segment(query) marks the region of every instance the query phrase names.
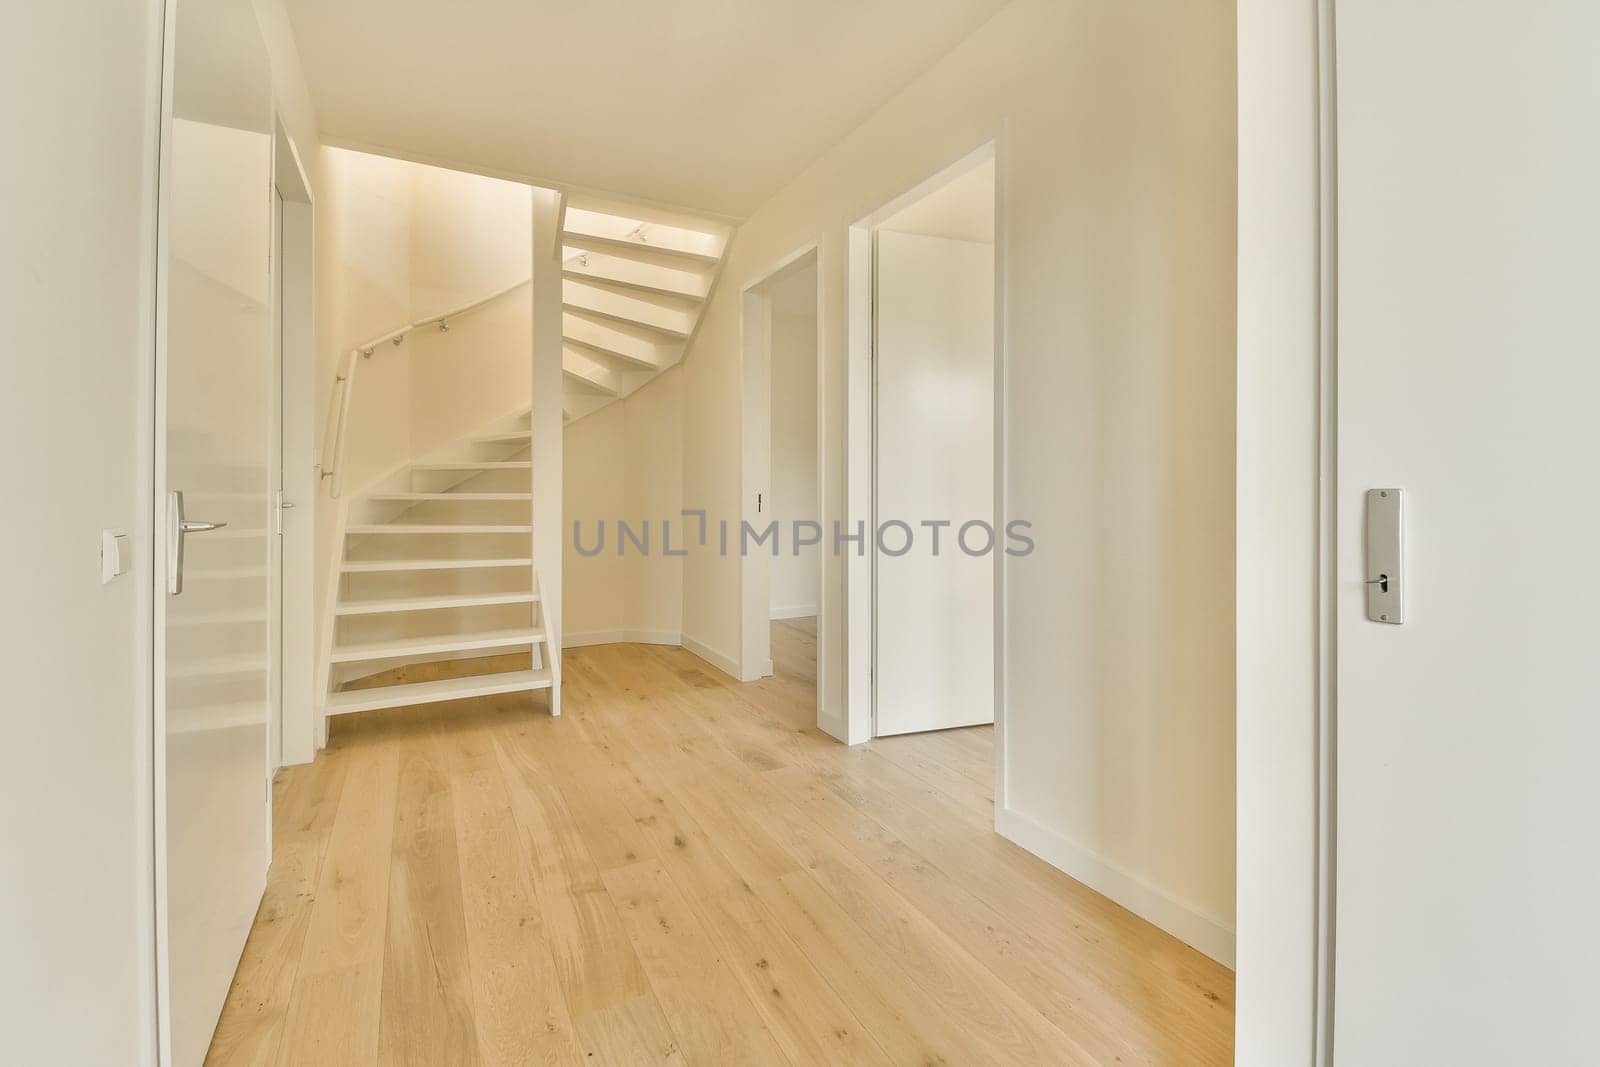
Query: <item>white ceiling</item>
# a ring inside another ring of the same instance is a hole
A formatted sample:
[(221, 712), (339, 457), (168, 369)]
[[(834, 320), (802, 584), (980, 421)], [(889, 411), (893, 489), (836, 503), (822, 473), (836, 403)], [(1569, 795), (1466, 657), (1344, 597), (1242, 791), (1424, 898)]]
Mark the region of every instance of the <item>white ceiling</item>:
[(995, 163), (991, 159), (908, 205), (883, 222), (881, 229), (979, 243), (994, 243), (995, 191)]
[(743, 218), (1008, 1), (1005, 0), (328, 0), (286, 0), (324, 137), (327, 141)]

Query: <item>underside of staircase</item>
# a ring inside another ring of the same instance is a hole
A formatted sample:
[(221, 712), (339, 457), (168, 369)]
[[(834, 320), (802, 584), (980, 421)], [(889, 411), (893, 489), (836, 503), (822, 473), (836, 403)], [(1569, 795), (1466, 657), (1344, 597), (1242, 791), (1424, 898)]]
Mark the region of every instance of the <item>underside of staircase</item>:
[(703, 305), (710, 295), (728, 242), (728, 228), (675, 215), (621, 208), (595, 201), (576, 200), (568, 204), (562, 225), (564, 418), (569, 422), (584, 417), (629, 394), (679, 362), (698, 325)]

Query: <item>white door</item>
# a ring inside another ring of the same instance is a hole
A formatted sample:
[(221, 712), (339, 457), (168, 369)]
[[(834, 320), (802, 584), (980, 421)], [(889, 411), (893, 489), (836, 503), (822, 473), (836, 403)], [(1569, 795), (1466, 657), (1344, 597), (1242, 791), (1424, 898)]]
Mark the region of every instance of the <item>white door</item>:
[(993, 722), (993, 551), (1003, 550), (1003, 541), (990, 544), (983, 528), (965, 523), (993, 523), (993, 245), (881, 230), (876, 235), (875, 308), (876, 436), (875, 653), (875, 733), (880, 736)]
[[(1594, 310), (1600, 283), (1600, 4), (1444, 4), (1422, 0), (1339, 0), (1337, 24), (1338, 310), (1338, 691), (1334, 1055), (1341, 1065), (1593, 1063), (1600, 897), (1600, 341)], [(1364, 490), (1399, 486), (1407, 496), (1406, 621), (1399, 626), (1367, 621), (1364, 609)]]
[[(173, 48), (167, 96), (171, 118), (163, 143), (163, 287), (160, 295), (164, 336), (157, 390), (158, 505), (167, 542), (158, 567), (157, 784), (158, 949), (164, 1061), (185, 1067), (202, 1061), (264, 886), (269, 854), (267, 779), (272, 376), (268, 255), (270, 235), (270, 84), (266, 55), (251, 0), (176, 0), (168, 29)], [(173, 532), (179, 519), (200, 525), (181, 537)]]

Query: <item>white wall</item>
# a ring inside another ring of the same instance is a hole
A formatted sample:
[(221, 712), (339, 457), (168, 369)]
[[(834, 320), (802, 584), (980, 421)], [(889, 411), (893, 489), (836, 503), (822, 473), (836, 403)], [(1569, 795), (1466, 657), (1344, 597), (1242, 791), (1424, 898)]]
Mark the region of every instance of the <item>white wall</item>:
[[(322, 151), (325, 193), (317, 205), (321, 217), (319, 290), (325, 295), (319, 356), (319, 409), (325, 412), (337, 365), (353, 346), (414, 321), (460, 306), (528, 279), (532, 206), (527, 186), (331, 147)], [(399, 347), (384, 345), (359, 366), (347, 437), (348, 457), (344, 484), (351, 492), (416, 454), (454, 439), (498, 415), (528, 406), (529, 307), (525, 296), (509, 295), (482, 311), (452, 323), (449, 334), (432, 327), (409, 335)]]
[[(411, 236), (414, 213), (412, 164), (360, 153), (331, 148), (327, 153), (329, 179), (338, 192), (328, 210), (338, 231), (340, 290), (334, 318), (338, 334), (334, 355), (348, 352), (357, 345), (411, 321), (414, 312), (411, 283)], [(410, 363), (408, 351), (384, 345), (356, 369), (347, 436), (347, 458), (343, 484), (347, 492), (356, 492), (371, 479), (410, 457)]]
[[(697, 526), (681, 517), (682, 375), (673, 367), (627, 397), (567, 426), (564, 440), (565, 644), (575, 646), (628, 641), (675, 644), (679, 641), (682, 607), (682, 557), (665, 554), (662, 520), (671, 521), (673, 551), (681, 551)], [(630, 541), (625, 554), (618, 553), (617, 519), (626, 520), (637, 534), (648, 520), (650, 555), (642, 555)], [(573, 521), (582, 522), (582, 543), (592, 549), (600, 520), (605, 522), (605, 548), (598, 556), (580, 556), (573, 544)]]
[[(1039, 551), (1010, 565), (1005, 586), (1009, 684), (1002, 831), (1221, 958), (1230, 959), (1233, 917), (1234, 261), (1234, 10), (1227, 0), (1110, 4), (1086, 0), (1017, 0), (887, 104), (743, 224), (685, 367), (685, 503), (736, 523), (740, 514), (739, 292), (808, 240), (819, 240), (823, 299), (824, 521), (842, 516), (844, 497), (846, 227), (1003, 132), (999, 161), (1008, 371), (1005, 395), (1008, 515), (1034, 522)], [(684, 635), (735, 661), (741, 643), (739, 562), (701, 549), (685, 560)], [(824, 715), (843, 712), (843, 592), (839, 560), (824, 561)]]
[(794, 521), (818, 522), (817, 409), (817, 361), (816, 268), (811, 266), (781, 278), (771, 292), (771, 474), (770, 517), (779, 522), (786, 546), (770, 564), (769, 593), (773, 619), (815, 615), (818, 609), (821, 577), (821, 546), (806, 546), (795, 556), (790, 539)]
[[(623, 473), (626, 468), (626, 443), (624, 409), (621, 404), (613, 404), (566, 427), (563, 437), (563, 511), (567, 551), (563, 552), (564, 640), (569, 644), (605, 643), (621, 639), (616, 635), (625, 628), (625, 567), (616, 550), (616, 520), (624, 514), (625, 502)], [(574, 550), (571, 531), (575, 521), (581, 524), (581, 543), (591, 549), (596, 543), (598, 524), (605, 522), (603, 551), (590, 557)]]
[[(151, 466), (154, 213), (161, 7), (141, 0), (66, 0), (19, 9), (0, 60), (9, 107), (5, 138), (19, 153), (6, 168), (6, 210), (0, 214), (0, 284), (9, 334), (6, 389), (0, 395), (0, 442), (14, 459), (0, 534), (0, 648), (6, 680), (3, 707), (12, 759), (0, 781), (0, 1010), (8, 1060), (20, 1063), (136, 1063), (153, 1056), (149, 619), (151, 570), (148, 482)], [(107, 526), (132, 532), (132, 572), (105, 587), (99, 580), (99, 536)]]
[[(423, 318), (449, 311), (528, 280), (531, 269), (532, 199), (527, 185), (427, 166), (411, 165), (412, 197), (409, 255), (412, 318)], [(448, 333), (431, 326), (410, 335), (404, 345), (411, 372), (410, 449), (418, 457), (469, 434), (493, 417), (528, 408), (532, 388), (531, 365), (532, 308), (528, 289), (521, 288), (450, 324)]]
[(413, 309), (419, 318), (441, 313), (528, 279), (531, 268), (532, 201), (528, 185), (428, 166), (412, 165), (413, 205), (410, 258)]
[(661, 521), (671, 521), (673, 551), (681, 550), (696, 527), (693, 521), (679, 518), (682, 502), (682, 372), (676, 367), (658, 376), (617, 405), (624, 409), (624, 514), (636, 522), (648, 519), (651, 525), (651, 556), (645, 557), (631, 551), (624, 559), (624, 622), (630, 640), (678, 643), (681, 626), (682, 600), (682, 558), (666, 555)]
[(532, 393), (531, 349), (532, 309), (529, 290), (526, 285), (451, 323), (448, 333), (427, 326), (409, 335), (405, 345), (410, 381), (409, 408), (404, 417), (409, 425), (409, 455), (420, 458), (479, 429), (496, 417), (527, 410)]

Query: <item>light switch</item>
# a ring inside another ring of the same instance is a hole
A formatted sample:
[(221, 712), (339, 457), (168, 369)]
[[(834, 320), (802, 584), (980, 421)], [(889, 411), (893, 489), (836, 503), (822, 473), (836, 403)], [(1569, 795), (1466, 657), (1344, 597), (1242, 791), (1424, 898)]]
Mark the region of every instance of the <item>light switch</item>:
[(126, 531), (106, 529), (102, 531), (101, 560), (101, 576), (102, 584), (107, 584), (128, 571), (131, 563), (131, 539)]

